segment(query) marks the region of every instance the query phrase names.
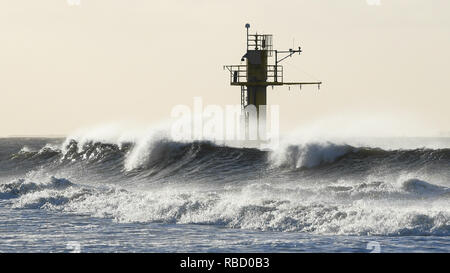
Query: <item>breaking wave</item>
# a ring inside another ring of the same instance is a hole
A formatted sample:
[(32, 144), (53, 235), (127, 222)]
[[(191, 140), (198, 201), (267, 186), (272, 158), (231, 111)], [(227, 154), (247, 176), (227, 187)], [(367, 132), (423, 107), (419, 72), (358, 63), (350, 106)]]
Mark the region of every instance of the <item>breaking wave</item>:
[[(450, 235), (450, 214), (448, 210), (448, 195), (443, 199), (435, 198), (449, 193), (449, 189), (418, 180), (403, 181), (398, 188), (394, 188), (383, 182), (368, 184), (361, 183), (353, 186), (316, 187), (308, 189), (303, 187), (289, 188), (277, 185), (255, 183), (237, 188), (226, 188), (219, 191), (186, 190), (174, 187), (141, 191), (132, 190), (114, 186), (94, 187), (74, 184), (63, 178), (51, 177), (40, 182), (21, 179), (1, 185), (0, 196), (11, 198), (13, 208), (23, 208), (46, 209), (70, 213), (83, 214), (95, 217), (107, 217), (119, 222), (156, 222), (180, 224), (209, 224), (234, 228), (299, 232), (308, 232), (318, 234), (373, 235), (401, 236), (406, 235)], [(376, 191), (385, 198), (379, 199), (373, 193)], [(368, 195), (372, 190), (372, 197)]]
[(313, 233), (319, 234), (372, 235), (450, 235), (449, 211), (450, 191), (450, 149), (409, 149), (387, 150), (371, 147), (360, 147), (329, 142), (314, 142), (284, 145), (270, 151), (226, 146), (209, 141), (174, 141), (163, 135), (154, 135), (137, 141), (129, 140), (111, 141), (83, 138), (68, 138), (59, 145), (51, 144), (38, 146), (24, 145), (6, 155), (0, 154), (0, 200), (9, 204), (14, 208), (40, 209), (109, 218), (119, 222), (156, 222), (180, 224), (207, 224), (233, 228)]
[(208, 141), (177, 142), (166, 138), (154, 138), (138, 143), (125, 142), (117, 144), (94, 141), (88, 141), (78, 142), (73, 139), (66, 140), (60, 148), (48, 144), (35, 152), (25, 146), (19, 151), (11, 155), (8, 160), (14, 163), (33, 161), (38, 164), (51, 162), (53, 165), (83, 162), (89, 164), (112, 164), (125, 172), (149, 170), (155, 173), (164, 171), (168, 169), (176, 170), (195, 166), (197, 170), (220, 167), (238, 171), (243, 167), (250, 165), (260, 168), (275, 168), (296, 170), (301, 169), (313, 169), (323, 166), (360, 167), (377, 162), (392, 166), (415, 166), (426, 167), (435, 164), (448, 164), (450, 160), (450, 149), (383, 150), (378, 148), (362, 147), (354, 147), (346, 144), (322, 143), (308, 143), (296, 145), (288, 145), (269, 151), (247, 148), (239, 148), (221, 145)]
[(270, 154), (273, 165), (288, 167), (297, 169), (303, 167), (310, 168), (318, 166), (322, 164), (331, 163), (344, 155), (357, 150), (347, 145), (338, 145), (331, 143), (306, 143), (308, 144), (294, 145), (289, 145), (279, 150), (275, 151)]

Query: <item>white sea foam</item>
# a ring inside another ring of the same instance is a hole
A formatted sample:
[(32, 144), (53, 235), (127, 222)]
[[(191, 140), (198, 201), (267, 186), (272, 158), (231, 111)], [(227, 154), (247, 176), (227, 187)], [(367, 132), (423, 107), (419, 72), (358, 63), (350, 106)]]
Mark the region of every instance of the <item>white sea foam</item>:
[(19, 154), (23, 153), (27, 153), (32, 152), (32, 149), (27, 146), (23, 146), (19, 152)]
[[(422, 181), (418, 182), (411, 180), (405, 181), (398, 186), (382, 186), (382, 182), (371, 185), (358, 184), (349, 186), (337, 185), (333, 189), (325, 186), (295, 187), (265, 183), (256, 183), (238, 187), (231, 187), (218, 191), (202, 191), (200, 187), (194, 186), (189, 189), (172, 186), (137, 191), (113, 186), (89, 187), (74, 185), (65, 179), (50, 178), (41, 182), (34, 182), (20, 180), (2, 185), (0, 193), (14, 194), (13, 207), (20, 208), (39, 208), (86, 215), (111, 218), (119, 222), (157, 222), (187, 224), (208, 224), (221, 225), (233, 228), (268, 230), (309, 232), (318, 234), (393, 235), (450, 235), (450, 213), (448, 209), (448, 189)], [(417, 196), (417, 186), (422, 193), (424, 187), (426, 193), (444, 194), (443, 198), (427, 198), (428, 194)], [(384, 198), (372, 198), (367, 194), (367, 188), (378, 191)], [(339, 196), (339, 192), (347, 192), (347, 196)]]
[(332, 163), (338, 158), (353, 150), (351, 147), (344, 145), (338, 145), (331, 143), (306, 143), (297, 145), (285, 144), (270, 153), (270, 161), (276, 166), (286, 166), (292, 168), (298, 168), (305, 167), (309, 168), (317, 166), (324, 163)]

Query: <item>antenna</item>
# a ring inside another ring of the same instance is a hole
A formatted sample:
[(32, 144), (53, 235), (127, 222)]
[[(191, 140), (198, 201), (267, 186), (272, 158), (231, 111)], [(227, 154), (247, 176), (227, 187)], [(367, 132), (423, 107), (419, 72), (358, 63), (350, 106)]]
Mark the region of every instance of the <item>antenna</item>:
[[(249, 47), (249, 32), (250, 24), (248, 23), (246, 23), (245, 26), (247, 34), (247, 51)], [(243, 61), (244, 61), (244, 57), (240, 60)]]

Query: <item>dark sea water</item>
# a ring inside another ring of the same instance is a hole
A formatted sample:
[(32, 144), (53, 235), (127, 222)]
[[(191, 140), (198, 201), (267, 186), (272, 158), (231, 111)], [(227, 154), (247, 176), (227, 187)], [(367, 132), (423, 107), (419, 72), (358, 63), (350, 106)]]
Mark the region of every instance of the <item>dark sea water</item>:
[(0, 139), (0, 252), (204, 252), (371, 252), (374, 246), (382, 252), (450, 252), (450, 139), (414, 139), (415, 145), (409, 145), (412, 139), (395, 139), (400, 148), (387, 148), (382, 145), (362, 145), (327, 142), (311, 142), (299, 144), (284, 144), (273, 150), (265, 150), (229, 147), (205, 141), (178, 142), (162, 137), (155, 137), (139, 142), (113, 142), (95, 139), (7, 138)]

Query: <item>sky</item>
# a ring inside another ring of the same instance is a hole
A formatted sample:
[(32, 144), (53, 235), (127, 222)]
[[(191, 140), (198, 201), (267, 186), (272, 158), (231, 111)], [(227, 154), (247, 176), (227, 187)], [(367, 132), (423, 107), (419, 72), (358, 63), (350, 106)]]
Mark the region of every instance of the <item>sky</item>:
[(0, 6), (0, 136), (23, 135), (65, 135), (80, 128), (121, 120), (145, 123), (153, 123), (170, 118), (171, 109), (178, 104), (193, 106), (193, 97), (201, 97), (204, 104), (240, 104), (239, 88), (230, 86), (228, 72), (223, 70), (224, 64), (238, 64), (245, 50), (245, 23), (251, 23), (251, 30), (274, 35), (274, 47), (281, 50), (302, 45), (303, 54), (284, 61), (285, 81), (303, 81), (320, 80), (324, 83), (319, 91), (314, 87), (293, 88), (279, 87), (268, 89), (268, 104), (280, 105), (280, 127), (283, 132), (318, 124), (333, 124), (335, 129), (350, 126), (355, 132), (364, 127), (388, 133), (393, 130), (404, 136), (450, 136), (450, 82), (448, 78), (450, 67), (450, 2), (446, 0), (309, 0), (281, 1), (251, 0), (247, 1), (191, 0), (79, 0), (52, 0), (1, 0)]

